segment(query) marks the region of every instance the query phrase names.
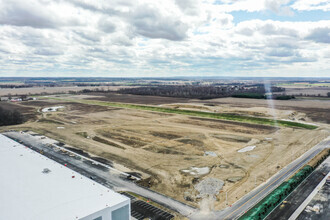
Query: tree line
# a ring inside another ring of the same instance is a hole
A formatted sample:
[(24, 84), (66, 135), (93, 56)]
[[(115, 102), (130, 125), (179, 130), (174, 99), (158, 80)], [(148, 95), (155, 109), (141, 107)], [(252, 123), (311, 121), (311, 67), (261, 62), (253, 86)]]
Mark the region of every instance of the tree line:
[(32, 85), (28, 85), (24, 84), (22, 85), (8, 84), (2, 84), (1, 86), (0, 84), (0, 88), (11, 88), (9, 89), (18, 88), (29, 88), (34, 86)]
[[(124, 88), (117, 91), (117, 93), (126, 94), (157, 96), (175, 97), (186, 98), (209, 99), (213, 98), (232, 97), (230, 96), (246, 93), (252, 94), (256, 94), (264, 96), (266, 92), (264, 86), (248, 87), (238, 85), (232, 86), (233, 85), (227, 86), (205, 86), (183, 85), (162, 85), (158, 86), (149, 86), (130, 88)], [(286, 89), (279, 87), (271, 87), (271, 92), (282, 92)]]
[(13, 125), (20, 124), (24, 122), (22, 114), (16, 110), (7, 110), (0, 107), (0, 126), (11, 125)]

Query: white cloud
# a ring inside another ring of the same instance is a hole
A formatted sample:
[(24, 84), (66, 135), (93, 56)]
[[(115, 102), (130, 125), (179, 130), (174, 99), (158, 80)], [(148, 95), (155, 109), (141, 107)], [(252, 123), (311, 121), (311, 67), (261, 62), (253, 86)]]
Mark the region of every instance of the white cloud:
[(328, 27), (319, 27), (312, 29), (310, 33), (307, 35), (305, 39), (313, 40), (314, 41), (320, 43), (329, 43), (330, 45), (330, 26), (326, 26)]
[(175, 2), (184, 13), (188, 15), (194, 16), (198, 15), (200, 11), (199, 9), (201, 6), (200, 1), (196, 0), (183, 0), (185, 1), (179, 0), (175, 0)]
[(305, 11), (318, 10), (329, 11), (330, 9), (330, 4), (329, 0), (298, 0), (293, 3), (292, 8), (299, 11)]
[(3, 24), (19, 26), (28, 26), (36, 28), (57, 28), (61, 26), (70, 26), (85, 25), (86, 19), (79, 16), (79, 11), (76, 9), (71, 7), (67, 4), (64, 3), (60, 4), (55, 1), (53, 2), (49, 1), (25, 0), (27, 1), (13, 0), (9, 1), (0, 1), (0, 24)]
[(265, 3), (265, 8), (279, 15), (292, 16), (294, 15), (294, 13), (288, 5), (292, 0), (266, 0)]
[(109, 18), (105, 16), (104, 16), (100, 17), (100, 18), (98, 22), (98, 28), (107, 33), (112, 33), (116, 30), (116, 26), (114, 22), (114, 19), (113, 18)]
[(130, 22), (134, 28), (135, 32), (143, 36), (150, 38), (162, 38), (170, 40), (182, 40), (186, 37), (186, 33), (188, 29), (188, 25), (180, 21), (179, 17), (174, 14), (166, 15), (160, 13), (160, 9), (155, 6), (147, 5), (141, 5), (135, 8), (130, 15)]
[[(327, 60), (329, 56), (329, 33), (330, 21), (304, 22), (290, 22), (267, 20), (248, 20), (235, 24), (233, 15), (228, 12), (239, 10), (254, 12), (267, 10), (275, 13), (289, 15), (291, 10), (291, 0), (224, 0), (213, 6), (212, 0), (191, 0), (187, 1), (171, 0), (164, 1), (147, 0), (135, 1), (125, 0), (101, 1), (77, 0), (44, 0), (8, 1), (0, 0), (0, 75), (19, 72), (42, 74), (49, 72), (58, 74), (64, 73), (108, 74), (108, 76), (124, 74), (131, 75), (148, 75), (152, 76), (170, 74), (200, 75), (205, 74), (258, 74), (262, 72), (280, 74), (287, 71), (296, 75), (299, 71), (314, 73), (322, 67), (329, 67)], [(327, 4), (315, 1), (307, 7), (306, 1), (298, 0), (292, 6), (305, 10)]]

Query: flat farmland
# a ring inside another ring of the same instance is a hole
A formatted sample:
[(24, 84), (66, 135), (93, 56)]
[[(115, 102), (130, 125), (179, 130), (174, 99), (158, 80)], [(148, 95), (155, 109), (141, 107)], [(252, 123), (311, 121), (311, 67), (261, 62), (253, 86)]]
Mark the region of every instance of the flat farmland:
[(191, 100), (187, 98), (180, 98), (168, 97), (152, 96), (148, 96), (132, 95), (128, 94), (108, 93), (107, 94), (101, 93), (92, 93), (85, 96), (86, 99), (91, 100), (96, 100), (114, 102), (132, 103), (135, 104), (145, 104), (158, 105), (162, 104), (179, 103), (184, 103), (191, 102)]
[[(36, 118), (21, 125), (9, 127), (12, 129), (33, 130), (95, 155), (112, 161), (114, 167), (127, 172), (133, 172), (141, 175), (142, 179), (139, 184), (194, 206), (200, 206), (202, 201), (197, 185), (207, 179), (216, 179), (224, 183), (220, 193), (216, 194), (213, 206), (216, 210), (225, 207), (225, 191), (228, 196), (228, 203), (232, 204), (310, 148), (329, 135), (329, 128), (326, 123), (316, 122), (305, 113), (294, 108), (307, 109), (308, 103), (275, 102), (276, 108), (271, 110), (267, 103), (262, 100), (238, 99), (217, 99), (205, 101), (157, 97), (151, 99), (141, 96), (139, 98), (128, 95), (107, 95), (93, 94), (76, 96), (66, 95), (54, 97), (59, 99), (43, 99), (15, 104), (16, 108), (28, 109), (34, 113)], [(143, 104), (158, 107), (164, 107), (175, 109), (222, 113), (231, 113), (244, 116), (268, 118), (273, 118), (275, 113), (277, 118), (315, 124), (319, 127), (313, 130), (300, 128), (276, 126), (227, 120), (198, 117), (187, 115), (111, 106), (104, 106), (95, 104), (80, 103), (73, 101), (65, 101), (65, 99), (94, 101), (105, 101)], [(42, 109), (61, 105), (57, 112), (43, 112)], [(312, 107), (319, 109), (326, 109), (328, 103)]]
[[(330, 87), (314, 87), (310, 88), (302, 87), (285, 87), (285, 93), (288, 95), (293, 95), (300, 96), (300, 95), (307, 96), (319, 96), (317, 95), (323, 96), (327, 96), (327, 93), (330, 92)], [(281, 94), (283, 93), (279, 93), (277, 94)]]
[(77, 92), (86, 89), (94, 90), (95, 88), (102, 90), (102, 89), (107, 90), (115, 91), (121, 88), (126, 88), (126, 86), (96, 86), (98, 87), (92, 86), (79, 86), (81, 87), (75, 86), (64, 86), (62, 87), (40, 87), (20, 88), (0, 88), (0, 96), (5, 96), (12, 95), (10, 96), (23, 95), (43, 94), (45, 93), (49, 94), (60, 93), (68, 93), (69, 91), (73, 91)]
[[(245, 112), (249, 112), (253, 110), (252, 112), (262, 112), (268, 114), (271, 112), (273, 112), (278, 119), (292, 118), (299, 119), (299, 116), (303, 115), (302, 119), (308, 121), (315, 122), (330, 123), (330, 99), (320, 100), (307, 99), (279, 100), (270, 100), (255, 99), (233, 98), (222, 98), (220, 99), (213, 99), (205, 101), (205, 103), (219, 106), (223, 106), (225, 111), (233, 111), (233, 108)], [(290, 117), (285, 113), (292, 112), (293, 116), (294, 117)], [(275, 109), (274, 111), (269, 111), (271, 106)], [(229, 107), (229, 109), (225, 108)]]

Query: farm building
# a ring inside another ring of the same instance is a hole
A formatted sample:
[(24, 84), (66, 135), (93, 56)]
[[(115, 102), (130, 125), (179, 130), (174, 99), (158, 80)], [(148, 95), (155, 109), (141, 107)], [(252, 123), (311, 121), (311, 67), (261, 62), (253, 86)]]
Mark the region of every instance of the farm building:
[(109, 189), (82, 175), (12, 140), (1, 134), (0, 135), (0, 172), (2, 177), (0, 183), (0, 219), (13, 220), (21, 219), (30, 220), (73, 220), (77, 219), (82, 220), (126, 220), (130, 219), (130, 199)]
[(9, 101), (9, 97), (0, 97), (0, 101)]

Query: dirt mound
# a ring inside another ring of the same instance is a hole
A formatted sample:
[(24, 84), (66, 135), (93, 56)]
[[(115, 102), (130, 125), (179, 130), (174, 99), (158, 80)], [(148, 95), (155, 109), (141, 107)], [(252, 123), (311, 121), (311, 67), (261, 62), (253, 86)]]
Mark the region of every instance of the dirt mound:
[(234, 135), (218, 134), (212, 134), (211, 136), (218, 139), (230, 142), (236, 142), (247, 143), (252, 139), (247, 137)]
[(171, 140), (174, 139), (180, 138), (183, 137), (175, 134), (163, 132), (152, 131), (149, 133), (156, 137), (159, 137)]
[(170, 147), (153, 146), (149, 146), (149, 147), (142, 148), (145, 150), (156, 153), (166, 154), (181, 155), (185, 155), (183, 154), (185, 153), (174, 150)]
[(183, 139), (178, 139), (177, 141), (185, 144), (189, 144), (193, 146), (197, 146), (199, 147), (204, 145), (204, 142), (199, 140), (187, 138), (181, 138)]

